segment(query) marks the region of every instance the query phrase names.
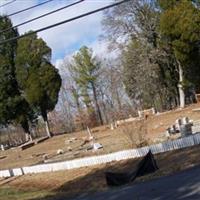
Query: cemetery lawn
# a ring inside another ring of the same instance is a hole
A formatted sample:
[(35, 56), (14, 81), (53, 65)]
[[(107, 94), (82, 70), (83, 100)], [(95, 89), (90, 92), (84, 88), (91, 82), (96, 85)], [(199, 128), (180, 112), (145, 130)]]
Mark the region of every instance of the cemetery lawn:
[[(70, 134), (67, 134), (56, 136), (32, 147), (22, 151), (18, 148), (11, 149), (4, 151), (0, 151), (0, 170), (5, 169), (34, 165), (34, 164), (43, 163), (43, 158), (44, 154), (47, 154), (49, 159), (56, 161), (70, 160), (74, 159), (93, 155), (106, 154), (118, 151), (137, 147), (131, 143), (130, 138), (126, 135), (127, 131), (131, 131), (132, 134), (137, 134), (136, 122), (131, 122), (124, 124), (120, 125), (117, 129), (111, 130), (109, 126), (105, 126), (97, 127), (92, 129), (92, 133), (95, 138), (97, 142), (102, 144), (104, 148), (96, 152), (90, 151), (86, 152), (87, 145), (85, 145), (81, 151), (79, 148), (84, 138), (88, 135), (86, 131), (75, 132)], [(162, 139), (167, 128), (173, 124), (177, 118), (188, 117), (193, 120), (200, 120), (200, 112), (193, 112), (193, 109), (200, 108), (200, 104), (195, 104), (189, 106), (182, 110), (174, 110), (154, 116), (148, 118), (146, 122), (147, 124), (147, 131), (145, 137), (149, 144), (160, 141), (154, 141), (158, 138)], [(70, 144), (66, 144), (66, 140), (73, 138), (73, 137), (78, 139)], [(62, 149), (65, 153), (59, 156), (58, 157), (56, 153), (58, 149)], [(68, 147), (72, 148), (71, 152), (68, 151)]]
[[(99, 191), (103, 191), (108, 189), (105, 179), (104, 171), (122, 171), (133, 170), (137, 164), (141, 159), (131, 159), (129, 160), (109, 163), (107, 164), (77, 169), (46, 173), (25, 175), (20, 177), (15, 177), (0, 180), (0, 199), (5, 200), (13, 200), (17, 199), (28, 200), (55, 200), (57, 196), (63, 199), (67, 199), (76, 196), (92, 193)], [(168, 152), (155, 155), (159, 170), (152, 174), (136, 179), (133, 184), (139, 182), (144, 181), (171, 174), (196, 166), (200, 166), (200, 145), (192, 147)]]

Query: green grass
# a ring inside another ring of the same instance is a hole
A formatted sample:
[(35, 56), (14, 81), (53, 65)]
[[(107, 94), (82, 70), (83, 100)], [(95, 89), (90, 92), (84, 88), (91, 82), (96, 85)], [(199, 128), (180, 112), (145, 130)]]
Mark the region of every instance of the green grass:
[(1, 187), (0, 190), (0, 200), (32, 200), (36, 199), (43, 198), (48, 195), (51, 195), (51, 193), (47, 191), (24, 191), (9, 187)]

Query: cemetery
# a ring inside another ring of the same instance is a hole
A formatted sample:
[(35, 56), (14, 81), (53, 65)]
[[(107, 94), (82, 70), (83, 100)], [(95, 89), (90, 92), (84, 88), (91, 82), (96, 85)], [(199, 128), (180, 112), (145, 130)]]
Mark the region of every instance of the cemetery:
[[(28, 196), (45, 197), (44, 200), (51, 200), (57, 197), (73, 197), (81, 194), (107, 190), (109, 187), (127, 184), (133, 184), (166, 175), (175, 173), (200, 164), (199, 158), (200, 108), (200, 103), (188, 106), (183, 109), (177, 109), (161, 113), (156, 113), (154, 109), (139, 111), (137, 117), (130, 116), (126, 119), (117, 121), (110, 124), (93, 128), (88, 127), (82, 131), (54, 136), (50, 138), (46, 136), (39, 137), (22, 144), (11, 146), (1, 143), (0, 158), (0, 199), (3, 191), (8, 187), (12, 188), (11, 200), (14, 192), (19, 199), (19, 191)], [(140, 156), (126, 156), (125, 152), (136, 151), (133, 149), (141, 149)], [(169, 146), (167, 151), (160, 150), (160, 144), (168, 144), (173, 144), (173, 149)], [(63, 168), (62, 165), (75, 161), (77, 163), (80, 158), (80, 166), (73, 164)], [(194, 136), (191, 144), (181, 144), (181, 143)], [(146, 147), (149, 147), (153, 152), (149, 158)], [(107, 158), (113, 153), (117, 153), (116, 154), (116, 159)], [(97, 160), (88, 164), (84, 160), (88, 160)], [(53, 166), (49, 170), (45, 165)], [(124, 156), (117, 156), (121, 151)], [(106, 161), (103, 160), (104, 155), (107, 156)], [(36, 166), (36, 171), (33, 170)], [(158, 153), (156, 149), (158, 146)], [(102, 155), (102, 158), (98, 157)]]
[[(139, 116), (133, 120), (135, 121), (128, 120), (116, 126), (108, 126), (110, 125), (94, 128), (92, 129), (88, 128), (84, 131), (61, 135), (48, 139), (48, 137), (43, 137), (19, 146), (8, 149), (8, 147), (1, 145), (1, 149), (0, 153), (1, 157), (0, 162), (0, 170), (39, 164), (46, 163), (51, 163), (64, 161), (91, 156), (97, 156), (128, 149), (137, 148), (137, 145), (142, 141), (132, 141), (134, 147), (130, 142), (129, 128), (135, 139), (140, 127), (140, 121), (144, 121), (144, 117)], [(147, 131), (144, 132), (144, 139), (148, 141), (147, 145), (154, 144), (187, 136), (200, 132), (200, 125), (198, 120), (200, 115), (200, 112), (195, 112), (194, 110), (199, 108), (199, 104), (194, 104), (182, 110), (175, 110), (170, 112), (151, 115), (146, 119), (147, 127)]]
[(156, 200), (192, 200), (200, 200), (200, 194), (200, 77), (200, 0), (117, 0), (107, 1), (73, 0), (69, 1), (49, 0), (0, 0), (0, 188), (0, 200), (104, 200)]

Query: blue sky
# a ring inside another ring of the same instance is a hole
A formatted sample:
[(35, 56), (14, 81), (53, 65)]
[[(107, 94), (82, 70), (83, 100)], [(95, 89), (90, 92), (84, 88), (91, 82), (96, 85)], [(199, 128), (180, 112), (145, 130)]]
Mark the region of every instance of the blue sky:
[[(76, 21), (66, 24), (57, 27), (40, 33), (38, 35), (43, 38), (52, 49), (52, 58), (53, 64), (63, 59), (64, 57), (69, 55), (78, 50), (82, 45), (86, 45), (92, 47), (97, 54), (100, 53), (105, 52), (107, 44), (99, 41), (99, 36), (102, 32), (101, 21), (102, 17), (102, 13), (98, 13)], [(109, 4), (113, 1), (111, 0), (85, 0), (85, 1), (77, 5), (67, 9), (38, 20), (28, 24), (20, 27), (19, 31), (21, 34), (27, 31), (36, 29), (53, 24), (58, 22), (75, 16)], [(36, 8), (17, 15), (11, 17), (14, 25), (22, 22), (32, 18), (68, 4), (76, 0), (56, 0)], [(47, 0), (17, 0), (17, 1), (0, 9), (0, 14), (8, 14), (36, 4), (40, 2), (43, 2)], [(0, 0), (0, 4), (4, 4), (10, 0)]]

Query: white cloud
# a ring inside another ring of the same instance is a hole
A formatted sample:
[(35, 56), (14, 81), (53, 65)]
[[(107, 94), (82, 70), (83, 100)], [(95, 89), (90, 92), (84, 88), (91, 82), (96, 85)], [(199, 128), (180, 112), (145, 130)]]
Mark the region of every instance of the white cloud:
[[(69, 54), (78, 49), (83, 45), (94, 45), (94, 40), (98, 40), (97, 39), (101, 32), (101, 25), (102, 13), (98, 13), (93, 15), (53, 28), (40, 33), (38, 35), (43, 38), (52, 49), (54, 62), (57, 59), (63, 58), (67, 54)], [(112, 0), (108, 1), (102, 0), (86, 0), (86, 1), (67, 9), (40, 19), (31, 23), (27, 24), (18, 28), (21, 34), (32, 29), (35, 30), (56, 23), (98, 8), (110, 4)], [(49, 3), (31, 10), (11, 17), (14, 25), (50, 11), (76, 1), (53, 1)], [(14, 3), (0, 9), (0, 14), (5, 13), (9, 14), (30, 6), (37, 4), (38, 0), (29, 0), (24, 3), (21, 1), (17, 1)]]
[[(46, 42), (52, 49), (53, 57), (53, 62), (57, 69), (58, 68), (61, 76), (63, 80), (63, 86), (68, 79), (68, 73), (66, 68), (63, 64), (63, 59), (70, 59), (74, 52), (76, 52), (82, 45), (86, 45), (92, 48), (97, 56), (104, 58), (112, 57), (116, 56), (116, 52), (110, 53), (107, 49), (108, 44), (105, 42), (99, 41), (98, 38), (102, 31), (101, 26), (102, 13), (99, 13), (80, 19), (76, 21), (53, 28), (40, 33), (38, 35), (43, 38)], [(30, 30), (34, 30), (51, 25), (58, 22), (68, 19), (87, 12), (110, 4), (114, 0), (86, 0), (82, 3), (62, 11), (48, 16), (35, 21), (18, 28), (21, 35), (22, 34)], [(11, 17), (14, 26), (25, 21), (33, 18), (53, 10), (61, 7), (75, 1), (67, 0), (56, 0), (44, 5), (17, 15)], [(23, 1), (18, 1), (3, 8), (0, 8), (0, 14), (9, 14), (17, 11), (37, 4), (39, 0), (25, 0)], [(4, 3), (0, 0), (0, 5)]]
[(119, 51), (118, 49), (112, 50), (109, 49), (109, 42), (103, 41), (95, 41), (88, 46), (93, 49), (95, 55), (103, 59), (106, 59), (115, 58), (119, 55)]

